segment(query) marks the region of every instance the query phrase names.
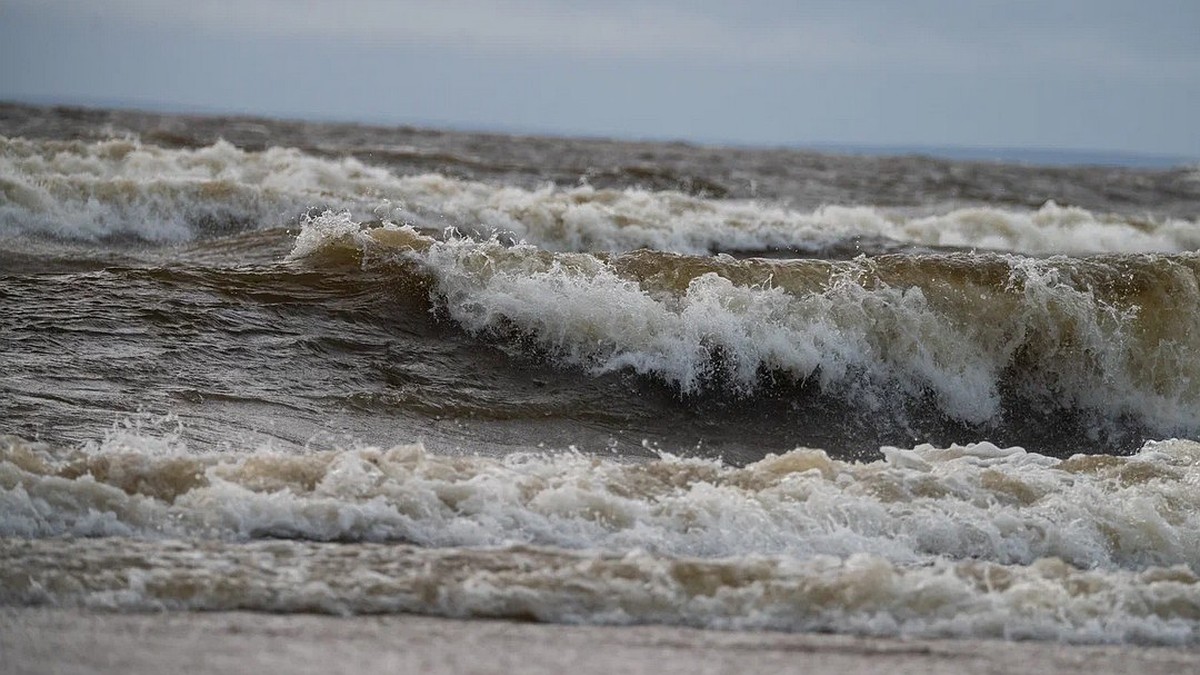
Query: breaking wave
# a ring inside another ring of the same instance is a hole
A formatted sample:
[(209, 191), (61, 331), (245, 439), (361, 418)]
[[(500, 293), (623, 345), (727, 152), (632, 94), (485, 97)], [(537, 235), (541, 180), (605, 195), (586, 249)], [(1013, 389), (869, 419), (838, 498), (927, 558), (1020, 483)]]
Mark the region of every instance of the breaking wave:
[(434, 240), (407, 226), (364, 229), (346, 215), (329, 213), (304, 224), (292, 257), (320, 265), (322, 256), (369, 265), (403, 260), (399, 274), (422, 274), (436, 307), (470, 332), (508, 337), (567, 363), (587, 367), (598, 373), (625, 370), (656, 376), (687, 393), (718, 387), (742, 396), (775, 385), (808, 386), (872, 410), (901, 409), (910, 402), (932, 401), (944, 416), (970, 424), (998, 424), (1020, 407), (1088, 410), (1165, 435), (1192, 432), (1200, 415), (1200, 377), (1192, 356), (1200, 347), (1200, 260), (1193, 255), (1039, 259), (993, 254), (861, 257), (850, 261), (791, 260), (783, 261), (683, 256), (646, 250), (613, 256), (551, 252), (529, 245), (508, 246), (465, 238)]
[(853, 242), (1001, 250), (1033, 254), (1179, 252), (1200, 249), (1200, 225), (1193, 221), (1150, 217), (1135, 219), (1047, 203), (1034, 212), (983, 207), (961, 208), (942, 213), (908, 215), (867, 206), (830, 206), (802, 213), (779, 203), (709, 199), (668, 191), (548, 186), (535, 190), (456, 179), (434, 174), (399, 176), (353, 158), (327, 159), (284, 147), (248, 152), (223, 141), (196, 149), (166, 149), (128, 138), (99, 141), (40, 141), (0, 137), (0, 234), (33, 234), (85, 241), (129, 238), (143, 242), (177, 243), (218, 234), (289, 225), (313, 207), (350, 210), (358, 219), (384, 218), (438, 231), (448, 227), (482, 238), (500, 235), (556, 251), (620, 252), (644, 248), (688, 254), (784, 250), (817, 253)]

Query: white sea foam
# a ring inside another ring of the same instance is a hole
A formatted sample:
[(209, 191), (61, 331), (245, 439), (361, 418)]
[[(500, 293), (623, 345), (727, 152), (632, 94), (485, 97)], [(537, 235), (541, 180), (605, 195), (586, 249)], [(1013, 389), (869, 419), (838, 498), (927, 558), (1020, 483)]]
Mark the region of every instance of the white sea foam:
[(636, 465), (576, 454), (515, 455), (499, 458), (438, 456), (417, 445), (293, 454), (265, 450), (198, 455), (145, 437), (128, 436), (67, 454), (9, 437), (0, 446), (0, 535), (39, 538), (61, 536), (205, 537), (228, 540), (281, 537), (326, 541), (406, 541), (428, 546), (487, 546), (525, 544), (608, 551), (644, 550), (672, 556), (784, 555), (798, 559), (866, 553), (902, 565), (966, 559), (1019, 565), (1054, 556), (1080, 568), (1131, 569), (1180, 564), (1200, 571), (1200, 497), (1193, 488), (1200, 475), (1200, 444), (1188, 441), (1152, 442), (1131, 458), (1081, 456), (1065, 461), (985, 443), (947, 448), (885, 449), (883, 460), (862, 464), (833, 461), (823, 451), (800, 449), (737, 469), (715, 461), (669, 457)]
[(1110, 253), (1184, 252), (1200, 249), (1200, 223), (1182, 219), (1132, 219), (1097, 214), (1078, 207), (1062, 207), (1050, 201), (1037, 210), (1025, 212), (983, 207), (956, 210), (944, 215), (900, 219), (891, 218), (879, 227), (879, 234), (893, 239), (937, 246), (989, 249), (1034, 254), (1055, 254), (1080, 255)]
[[(602, 190), (585, 186), (567, 189), (547, 187), (534, 192), (517, 188), (496, 188), (435, 176), (424, 176), (419, 202), (453, 216), (458, 223), (485, 225), (483, 233), (508, 233), (546, 249), (562, 251), (623, 251), (645, 248), (691, 254), (736, 250), (754, 251), (776, 248), (818, 249), (840, 241), (862, 237), (881, 237), (903, 243), (989, 249), (1036, 254), (1086, 254), (1112, 252), (1179, 252), (1200, 249), (1200, 223), (1177, 219), (1137, 221), (1114, 216), (1099, 215), (1077, 207), (1061, 207), (1050, 201), (1035, 212), (982, 207), (953, 210), (946, 214), (914, 217), (867, 206), (827, 206), (812, 212), (795, 211), (779, 205), (743, 200), (712, 200), (675, 193), (638, 190)], [(441, 201), (428, 199), (437, 194)]]
[[(80, 451), (63, 451), (9, 437), (0, 441), (0, 536), (12, 537), (0, 547), (0, 602), (144, 609), (169, 608), (349, 612), (407, 611), (455, 616), (533, 617), (541, 620), (598, 623), (673, 623), (708, 627), (820, 630), (886, 635), (1034, 638), (1095, 642), (1195, 643), (1200, 632), (1200, 495), (1200, 444), (1189, 441), (1151, 442), (1133, 457), (1079, 456), (1064, 461), (986, 443), (948, 447), (884, 448), (884, 460), (860, 464), (831, 460), (823, 451), (800, 449), (738, 469), (712, 461), (669, 457), (633, 465), (574, 453), (497, 458), (437, 456), (416, 445), (295, 454), (264, 450), (197, 455), (179, 441), (125, 432)], [(352, 542), (387, 540), (421, 545), (377, 546)], [(62, 540), (59, 535), (119, 538)]]
[(294, 149), (272, 148), (262, 152), (245, 152), (224, 141), (199, 149), (170, 150), (128, 139), (92, 143), (36, 141), (0, 138), (0, 232), (36, 232), (64, 238), (88, 240), (111, 236), (132, 236), (155, 242), (190, 241), (205, 227), (265, 228), (282, 225), (311, 206), (324, 204), (345, 208), (357, 207), (369, 216), (368, 207), (380, 203), (376, 193), (395, 184), (397, 179), (385, 170), (369, 167), (353, 159), (331, 160), (310, 157)]
[(1035, 211), (972, 207), (938, 215), (912, 216), (866, 206), (830, 206), (808, 213), (767, 202), (705, 199), (668, 191), (598, 189), (587, 186), (530, 190), (455, 179), (438, 175), (400, 176), (352, 158), (328, 159), (278, 147), (259, 152), (243, 151), (224, 141), (205, 148), (171, 150), (127, 139), (89, 143), (0, 138), (0, 233), (35, 233), (85, 240), (114, 236), (131, 236), (154, 242), (183, 242), (205, 232), (280, 226), (313, 206), (351, 210), (359, 220), (373, 215), (435, 228), (452, 227), (473, 235), (506, 234), (550, 250), (612, 252), (646, 248), (695, 254), (722, 250), (817, 249), (854, 238), (886, 238), (900, 243), (994, 249), (1030, 253), (1176, 252), (1200, 249), (1200, 223), (1178, 219), (1128, 219), (1050, 203)]

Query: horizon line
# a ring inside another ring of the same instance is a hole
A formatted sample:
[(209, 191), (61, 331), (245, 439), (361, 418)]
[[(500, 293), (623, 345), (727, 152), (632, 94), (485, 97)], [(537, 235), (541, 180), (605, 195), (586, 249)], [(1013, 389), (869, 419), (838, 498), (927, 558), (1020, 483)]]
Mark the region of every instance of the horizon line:
[(174, 103), (134, 98), (105, 99), (100, 97), (45, 95), (0, 95), (0, 104), (34, 107), (61, 107), (167, 115), (189, 115), (207, 117), (241, 117), (271, 120), (386, 127), (393, 126), (471, 133), (651, 143), (680, 143), (700, 146), (751, 149), (784, 149), (839, 155), (888, 157), (925, 157), (953, 161), (1022, 164), (1054, 167), (1093, 166), (1157, 169), (1189, 168), (1200, 163), (1200, 157), (1144, 151), (1045, 146), (900, 142), (828, 141), (750, 142), (716, 138), (692, 138), (530, 128), (517, 125), (484, 126), (425, 119), (397, 120), (376, 116), (359, 118), (315, 113), (257, 111), (207, 104)]

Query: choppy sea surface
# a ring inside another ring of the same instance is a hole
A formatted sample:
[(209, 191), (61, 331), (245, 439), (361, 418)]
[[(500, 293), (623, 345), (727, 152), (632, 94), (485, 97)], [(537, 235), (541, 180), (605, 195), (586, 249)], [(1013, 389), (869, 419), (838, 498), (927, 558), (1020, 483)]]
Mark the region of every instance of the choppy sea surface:
[(732, 148), (0, 105), (0, 604), (107, 608), (356, 613), (403, 612), (585, 623), (661, 623), (720, 628), (1194, 645), (1200, 640), (1200, 344), (1200, 168), (1049, 167)]

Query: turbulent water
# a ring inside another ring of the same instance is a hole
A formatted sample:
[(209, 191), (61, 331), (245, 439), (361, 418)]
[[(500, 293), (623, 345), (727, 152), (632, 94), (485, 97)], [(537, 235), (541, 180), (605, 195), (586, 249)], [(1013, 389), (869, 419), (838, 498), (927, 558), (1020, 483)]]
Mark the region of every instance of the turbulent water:
[(0, 502), (0, 603), (143, 609), (236, 609), (349, 613), (406, 612), (594, 623), (646, 623), (900, 635), (1029, 638), (1090, 642), (1200, 643), (1200, 446), (1200, 312), (1200, 169), (1057, 168), (549, 138), (0, 106)]

